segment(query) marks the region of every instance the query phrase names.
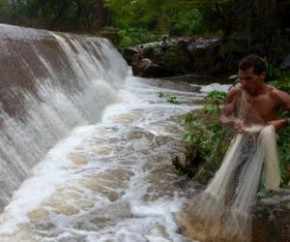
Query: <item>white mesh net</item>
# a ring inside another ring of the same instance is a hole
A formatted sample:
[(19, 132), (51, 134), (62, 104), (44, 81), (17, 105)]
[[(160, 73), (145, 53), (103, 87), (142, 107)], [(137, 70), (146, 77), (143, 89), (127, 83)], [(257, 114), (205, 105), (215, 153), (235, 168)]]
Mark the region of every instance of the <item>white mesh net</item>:
[(204, 242), (225, 242), (240, 241), (247, 242), (251, 241), (251, 210), (254, 204), (261, 177), (263, 165), (264, 165), (263, 182), (266, 188), (274, 190), (279, 189), (280, 179), (280, 172), (277, 153), (275, 128), (271, 125), (265, 126), (261, 118), (246, 100), (246, 98), (243, 93), (238, 100), (239, 109), (235, 116), (241, 118), (248, 125), (245, 133), (239, 134), (233, 139), (221, 165), (219, 169), (205, 190), (192, 201), (188, 203), (183, 214), (178, 217), (178, 220), (184, 233), (189, 237)]

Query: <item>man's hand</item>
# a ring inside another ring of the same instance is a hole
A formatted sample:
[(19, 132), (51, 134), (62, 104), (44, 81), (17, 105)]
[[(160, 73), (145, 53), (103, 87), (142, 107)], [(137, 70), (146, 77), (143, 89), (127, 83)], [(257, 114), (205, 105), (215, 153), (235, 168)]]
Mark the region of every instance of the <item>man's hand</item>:
[(281, 119), (277, 120), (273, 120), (268, 122), (267, 125), (273, 125), (275, 129), (276, 133), (277, 132), (281, 130), (287, 126), (287, 121), (284, 119)]
[(234, 119), (234, 128), (237, 133), (243, 133), (245, 132), (245, 128), (244, 121), (240, 119)]

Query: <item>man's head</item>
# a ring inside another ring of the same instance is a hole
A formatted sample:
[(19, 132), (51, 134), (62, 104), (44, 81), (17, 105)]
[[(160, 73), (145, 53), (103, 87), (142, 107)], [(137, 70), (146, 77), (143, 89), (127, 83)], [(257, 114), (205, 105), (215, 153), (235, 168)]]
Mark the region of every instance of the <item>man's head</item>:
[(262, 58), (257, 55), (249, 55), (245, 57), (239, 62), (239, 69), (245, 71), (251, 68), (253, 68), (253, 73), (257, 75), (262, 74), (260, 73), (265, 72), (266, 74), (267, 69), (266, 62)]
[(242, 89), (244, 90), (251, 95), (256, 95), (260, 92), (261, 92), (265, 84), (264, 82), (266, 78), (266, 71), (267, 67), (265, 62), (262, 58), (257, 55), (249, 55), (242, 59), (239, 64), (239, 70), (238, 72)]

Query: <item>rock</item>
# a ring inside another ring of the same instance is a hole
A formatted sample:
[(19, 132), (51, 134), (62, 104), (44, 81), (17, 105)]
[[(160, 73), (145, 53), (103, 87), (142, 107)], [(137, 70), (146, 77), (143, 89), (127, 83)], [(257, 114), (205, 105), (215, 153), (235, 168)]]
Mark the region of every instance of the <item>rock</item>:
[(147, 77), (163, 77), (170, 76), (173, 74), (171, 70), (168, 69), (163, 66), (153, 62), (149, 59), (147, 58), (143, 58), (145, 59), (141, 59), (140, 61), (136, 63), (132, 63), (133, 74), (136, 76)]
[(126, 48), (121, 51), (122, 54), (124, 58), (130, 66), (132, 64), (134, 56), (136, 55), (138, 51), (137, 47), (128, 47), (130, 48)]
[(133, 58), (138, 55), (139, 46), (134, 46), (123, 50), (123, 57), (127, 60), (128, 64), (132, 66), (134, 75), (145, 77), (163, 77), (175, 75), (180, 75), (196, 73), (206, 75), (210, 75), (214, 73), (222, 72), (222, 65), (219, 56), (219, 51), (221, 44), (220, 38), (191, 38), (183, 37), (181, 38), (173, 38), (166, 43), (166, 51), (162, 51), (162, 47), (159, 41), (142, 45), (144, 49), (144, 58), (140, 61), (136, 62), (136, 58)]
[(253, 242), (270, 242), (274, 241), (285, 242), (290, 242), (290, 189), (286, 189), (278, 192), (272, 192), (272, 194), (263, 199), (261, 199), (259, 205), (257, 205), (254, 212), (253, 225)]

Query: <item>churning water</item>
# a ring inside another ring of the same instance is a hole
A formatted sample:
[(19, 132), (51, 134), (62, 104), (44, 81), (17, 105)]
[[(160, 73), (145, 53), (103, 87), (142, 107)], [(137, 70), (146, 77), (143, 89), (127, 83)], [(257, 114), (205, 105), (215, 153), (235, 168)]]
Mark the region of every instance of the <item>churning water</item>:
[[(174, 217), (181, 208), (184, 199), (192, 196), (195, 192), (193, 185), (185, 182), (176, 173), (171, 163), (171, 157), (182, 152), (181, 137), (183, 130), (184, 114), (198, 108), (206, 92), (218, 86), (203, 86), (198, 94), (197, 87), (186, 83), (163, 80), (143, 79), (130, 76), (128, 66), (118, 52), (108, 41), (104, 39), (0, 25), (0, 72), (2, 79), (0, 83), (1, 100), (0, 151), (0, 204), (3, 211), (0, 217), (0, 234), (1, 242), (82, 242), (103, 241), (137, 242), (148, 241), (157, 242), (174, 241), (178, 242), (187, 241), (179, 232)], [(180, 104), (172, 104), (167, 100), (176, 100)]]
[(73, 128), (81, 125), (90, 124), (100, 120), (104, 108), (109, 104), (117, 101), (117, 90), (121, 87), (128, 72), (128, 66), (118, 52), (107, 40), (103, 39), (59, 33), (54, 33), (43, 30), (38, 30), (6, 25), (0, 25), (0, 129), (0, 210), (8, 202), (14, 190), (19, 187), (22, 181), (30, 175), (31, 168), (41, 160), (49, 149), (53, 147), (56, 142), (67, 136)]
[[(181, 151), (180, 143), (183, 127), (183, 115), (188, 112), (197, 108), (193, 103), (195, 99), (200, 100), (204, 94), (194, 92), (194, 88), (186, 84), (174, 84), (167, 81), (149, 80), (140, 79), (128, 76), (124, 84), (124, 88), (115, 94), (118, 102), (107, 107), (100, 121), (95, 124), (82, 126), (74, 129), (68, 137), (57, 143), (33, 169), (30, 176), (14, 194), (12, 200), (5, 209), (1, 217), (0, 241), (66, 241), (126, 241), (131, 242), (154, 241), (187, 241), (178, 233), (178, 229), (173, 216), (181, 207), (183, 199), (195, 191), (192, 187), (185, 188), (172, 167), (171, 162), (171, 157)], [(172, 104), (165, 99), (173, 94), (180, 103)], [(161, 92), (165, 96), (159, 98)]]

